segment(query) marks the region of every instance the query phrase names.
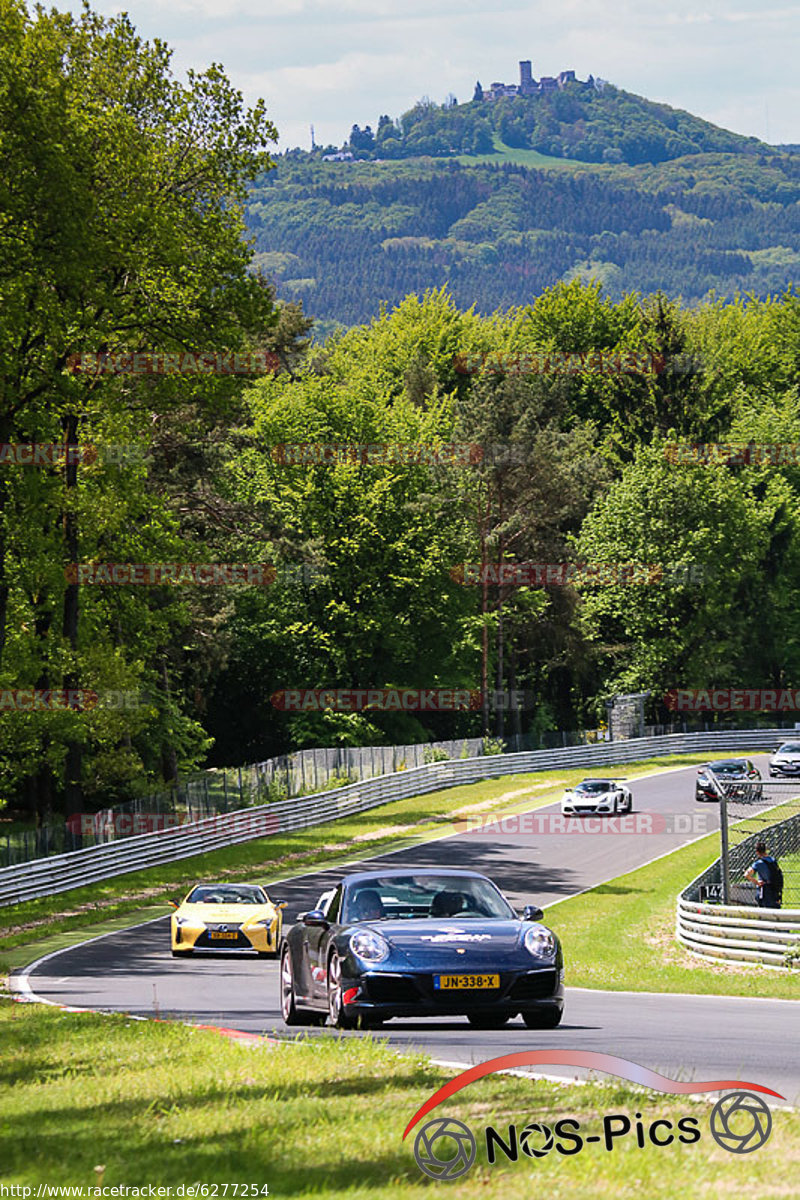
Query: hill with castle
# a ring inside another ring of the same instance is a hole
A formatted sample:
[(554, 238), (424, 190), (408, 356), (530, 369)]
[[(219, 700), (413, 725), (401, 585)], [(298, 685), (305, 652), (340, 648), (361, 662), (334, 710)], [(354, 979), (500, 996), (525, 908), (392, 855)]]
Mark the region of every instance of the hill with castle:
[(657, 163), (701, 153), (760, 153), (768, 149), (761, 141), (722, 129), (687, 112), (634, 95), (590, 74), (586, 81), (576, 78), (575, 70), (563, 70), (554, 76), (533, 77), (531, 60), (519, 61), (519, 83), (492, 82), (485, 90), (478, 81), (471, 100), (460, 104), (452, 94), (440, 105), (425, 97), (397, 119), (381, 114), (375, 127), (354, 125), (344, 146), (312, 147), (312, 154), (327, 161), (387, 160), (427, 155), (439, 158), (496, 153), (501, 146), (532, 151), (551, 157), (594, 163)]
[(486, 313), (528, 303), (550, 285), (575, 279), (597, 280), (612, 299), (632, 291), (680, 296), (689, 304), (709, 295), (774, 294), (800, 278), (800, 155), (719, 128), (687, 112), (644, 99), (594, 77), (578, 80), (571, 70), (534, 79), (531, 62), (523, 60), (517, 85), (495, 82), (463, 104), (450, 95), (441, 105), (425, 97), (397, 120), (382, 114), (375, 128), (354, 126), (345, 145), (288, 151), (253, 185), (246, 210), (247, 227), (256, 244), (256, 266), (274, 281), (281, 298), (298, 302), (318, 321), (317, 334), (370, 320), (384, 303), (390, 306), (432, 287), (446, 287), (460, 307)]

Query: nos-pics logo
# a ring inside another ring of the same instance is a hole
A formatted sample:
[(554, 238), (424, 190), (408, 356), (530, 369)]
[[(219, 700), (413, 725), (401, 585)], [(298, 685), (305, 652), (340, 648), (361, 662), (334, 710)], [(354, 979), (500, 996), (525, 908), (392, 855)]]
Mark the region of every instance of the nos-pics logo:
[[(471, 1068), (444, 1085), (417, 1111), (404, 1132), (404, 1139), (419, 1121), (442, 1101), (480, 1077), (514, 1067), (544, 1063), (590, 1067), (673, 1094), (687, 1094), (736, 1088), (717, 1102), (710, 1115), (709, 1130), (716, 1143), (733, 1154), (751, 1153), (765, 1144), (771, 1134), (772, 1118), (768, 1105), (757, 1092), (785, 1098), (770, 1089), (744, 1081), (716, 1080), (695, 1084), (680, 1083), (616, 1056), (580, 1051), (534, 1051), (500, 1057)], [(502, 1130), (490, 1125), (482, 1131), (488, 1164), (492, 1165), (499, 1161), (518, 1161), (521, 1155), (536, 1160), (553, 1152), (565, 1156), (575, 1155), (594, 1142), (611, 1152), (622, 1139), (634, 1139), (640, 1150), (649, 1145), (664, 1147), (677, 1143), (692, 1144), (701, 1141), (700, 1117), (684, 1115), (675, 1121), (663, 1118), (650, 1121), (637, 1111), (633, 1119), (623, 1112), (603, 1115), (601, 1132), (585, 1132), (576, 1118), (562, 1118), (553, 1123), (533, 1122), (523, 1125), (511, 1124)], [(455, 1118), (438, 1116), (421, 1125), (414, 1139), (414, 1154), (418, 1165), (426, 1176), (445, 1183), (462, 1177), (476, 1161), (478, 1142), (470, 1127)]]

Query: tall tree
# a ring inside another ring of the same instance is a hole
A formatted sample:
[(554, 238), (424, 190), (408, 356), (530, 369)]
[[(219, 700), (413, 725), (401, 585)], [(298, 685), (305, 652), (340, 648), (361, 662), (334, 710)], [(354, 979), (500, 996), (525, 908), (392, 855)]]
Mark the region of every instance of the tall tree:
[[(178, 394), (204, 392), (211, 404), (222, 402), (226, 388), (196, 380), (116, 379), (73, 367), (75, 354), (234, 350), (273, 321), (271, 292), (248, 269), (250, 251), (243, 239), (242, 205), (248, 181), (272, 165), (266, 147), (277, 137), (260, 101), (249, 111), (216, 64), (182, 84), (171, 77), (169, 48), (161, 41), (143, 42), (125, 15), (106, 20), (86, 7), (79, 17), (41, 9), (30, 15), (21, 0), (0, 0), (0, 203), (6, 215), (0, 231), (2, 305), (0, 313), (0, 441), (59, 441), (76, 452), (50, 497), (53, 505), (47, 527), (61, 530), (56, 552), (61, 578), (50, 567), (34, 585), (40, 617), (32, 625), (28, 660), (0, 661), (4, 679), (29, 685), (15, 674), (36, 664), (51, 688), (79, 682), (87, 639), (79, 579), (63, 574), (77, 558), (98, 550), (97, 530), (81, 498), (83, 472), (76, 456), (88, 433), (106, 437), (127, 423), (128, 433), (147, 439), (154, 416), (174, 408)], [(25, 516), (25, 483), (0, 476), (0, 650), (7, 645), (19, 525)], [(82, 738), (69, 731), (60, 748), (72, 805), (79, 804)], [(56, 720), (46, 740), (63, 739), (64, 722)]]

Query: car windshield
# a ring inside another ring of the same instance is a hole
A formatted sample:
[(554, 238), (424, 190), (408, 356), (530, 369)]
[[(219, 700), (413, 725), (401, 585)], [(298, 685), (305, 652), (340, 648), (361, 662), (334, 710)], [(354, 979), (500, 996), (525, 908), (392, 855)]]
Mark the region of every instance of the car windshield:
[(606, 792), (610, 789), (612, 785), (610, 781), (598, 780), (587, 780), (582, 782), (576, 787), (576, 791), (588, 794), (601, 794)]
[(363, 920), (431, 918), (439, 919), (453, 917), (515, 919), (514, 911), (493, 884), (484, 877), (440, 875), (391, 875), (360, 880), (347, 889), (343, 918), (344, 923)]
[(794, 754), (792, 755), (800, 754), (800, 744), (794, 743), (788, 743), (780, 747), (781, 748), (776, 752), (779, 754)]
[(206, 885), (195, 887), (187, 899), (187, 903), (204, 903), (258, 905), (267, 903), (267, 897), (262, 888), (256, 886), (234, 885)]
[(710, 769), (716, 773), (738, 773), (746, 770), (746, 765), (744, 762), (735, 760), (723, 760), (709, 764)]

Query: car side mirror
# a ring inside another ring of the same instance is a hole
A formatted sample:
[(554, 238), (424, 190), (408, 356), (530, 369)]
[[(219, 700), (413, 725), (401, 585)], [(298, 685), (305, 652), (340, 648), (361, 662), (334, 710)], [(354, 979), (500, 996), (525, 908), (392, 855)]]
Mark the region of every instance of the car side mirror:
[(543, 910), (535, 905), (526, 905), (523, 910), (522, 918), (524, 921), (537, 922), (541, 921), (544, 916)]
[(172, 899), (168, 900), (168, 904), (175, 909), (177, 909), (181, 906), (179, 902)]
[(287, 902), (278, 902), (272, 906), (277, 910), (284, 910), (287, 906)]
[(322, 909), (313, 909), (302, 915), (301, 919), (303, 924), (307, 926), (316, 927), (328, 928), (329, 923)]

